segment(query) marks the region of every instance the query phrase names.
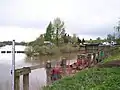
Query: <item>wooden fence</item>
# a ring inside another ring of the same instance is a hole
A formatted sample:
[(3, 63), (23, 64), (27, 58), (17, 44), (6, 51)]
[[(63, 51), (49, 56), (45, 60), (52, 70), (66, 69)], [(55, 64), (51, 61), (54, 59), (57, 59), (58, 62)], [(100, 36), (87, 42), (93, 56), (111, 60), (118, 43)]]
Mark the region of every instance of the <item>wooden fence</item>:
[[(29, 90), (29, 75), (31, 73), (31, 71), (39, 68), (43, 68), (44, 67), (46, 68), (46, 73), (47, 75), (46, 76), (47, 76), (47, 84), (50, 82), (51, 82), (51, 79), (50, 79), (50, 72), (52, 67), (54, 66), (54, 63), (52, 65), (51, 62), (47, 62), (46, 64), (36, 65), (35, 66), (31, 66), (31, 67), (23, 67), (23, 68), (20, 68), (15, 70), (15, 81), (14, 82), (15, 82), (15, 87), (14, 88), (15, 88), (15, 90), (20, 90), (20, 76), (23, 75), (23, 81), (22, 82), (23, 82), (23, 90)], [(50, 66), (48, 66), (49, 63), (51, 64)], [(63, 61), (65, 58), (63, 58)], [(64, 69), (65, 67), (63, 67)]]

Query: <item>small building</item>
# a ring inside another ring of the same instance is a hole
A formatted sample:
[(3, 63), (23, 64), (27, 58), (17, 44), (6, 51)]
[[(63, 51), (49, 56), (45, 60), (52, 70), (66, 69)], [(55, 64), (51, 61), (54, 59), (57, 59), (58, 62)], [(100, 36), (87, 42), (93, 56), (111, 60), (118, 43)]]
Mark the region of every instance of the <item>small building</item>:
[(48, 41), (44, 41), (45, 46), (46, 45), (51, 45), (49, 46), (54, 45), (52, 42)]
[(86, 48), (86, 52), (89, 53), (97, 53), (98, 52), (99, 44), (100, 43), (91, 43), (89, 44), (85, 44)]
[(79, 51), (80, 49), (80, 54), (85, 54), (86, 52), (86, 46), (84, 45), (80, 45)]

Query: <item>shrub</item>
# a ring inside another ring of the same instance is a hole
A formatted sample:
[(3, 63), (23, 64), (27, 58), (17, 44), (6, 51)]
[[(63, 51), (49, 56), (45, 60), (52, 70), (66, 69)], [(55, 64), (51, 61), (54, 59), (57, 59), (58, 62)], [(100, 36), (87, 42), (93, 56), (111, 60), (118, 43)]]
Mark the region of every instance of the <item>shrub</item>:
[[(65, 44), (67, 45), (61, 45), (61, 47), (58, 47), (54, 45), (46, 45), (42, 46), (36, 45), (32, 47), (28, 47), (26, 51), (26, 55), (29, 56), (30, 56), (35, 53), (39, 54), (40, 55), (53, 55), (61, 53), (64, 53), (75, 52), (79, 50), (79, 47), (74, 47), (70, 44)], [(30, 51), (31, 50), (33, 51)], [(34, 53), (33, 54), (33, 52), (34, 52)]]
[(73, 52), (78, 51), (79, 48), (78, 47), (74, 47), (70, 44), (66, 44), (68, 45), (62, 45), (64, 46), (60, 47), (60, 51), (63, 53)]
[(33, 54), (32, 47), (26, 47), (25, 50), (25, 54), (28, 56), (32, 56)]

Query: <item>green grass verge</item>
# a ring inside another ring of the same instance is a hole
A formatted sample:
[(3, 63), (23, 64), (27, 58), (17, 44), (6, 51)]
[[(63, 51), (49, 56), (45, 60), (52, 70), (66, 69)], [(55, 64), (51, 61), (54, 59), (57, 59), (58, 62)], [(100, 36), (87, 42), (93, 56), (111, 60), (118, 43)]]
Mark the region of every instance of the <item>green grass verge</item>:
[(109, 57), (104, 60), (104, 62), (106, 62), (116, 60), (120, 60), (120, 47), (118, 47), (116, 48), (111, 51), (113, 54)]
[(90, 68), (92, 69), (85, 70), (78, 73), (75, 76), (71, 77), (67, 77), (58, 81), (55, 82), (51, 85), (44, 88), (43, 90), (120, 90), (120, 68), (98, 68), (100, 69), (96, 68)]
[(104, 62), (106, 62), (116, 60), (120, 60), (120, 53), (116, 54), (105, 59)]

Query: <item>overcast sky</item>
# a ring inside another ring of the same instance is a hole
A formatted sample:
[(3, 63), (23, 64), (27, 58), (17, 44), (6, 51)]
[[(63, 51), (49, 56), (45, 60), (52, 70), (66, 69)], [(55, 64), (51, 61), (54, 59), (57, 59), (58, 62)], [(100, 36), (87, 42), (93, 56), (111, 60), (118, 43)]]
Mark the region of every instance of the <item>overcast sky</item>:
[(6, 40), (10, 40), (14, 39), (17, 41), (30, 41), (36, 39), (36, 37), (38, 37), (40, 33), (44, 33), (47, 26), (49, 22), (53, 20), (54, 18), (59, 17), (65, 22), (66, 31), (71, 34), (75, 33), (81, 38), (86, 38), (84, 39), (92, 38), (94, 39), (99, 36), (101, 37), (105, 37), (108, 33), (113, 33), (114, 29), (113, 30), (114, 24), (115, 26), (117, 22), (120, 17), (120, 0), (0, 0), (0, 41)]

